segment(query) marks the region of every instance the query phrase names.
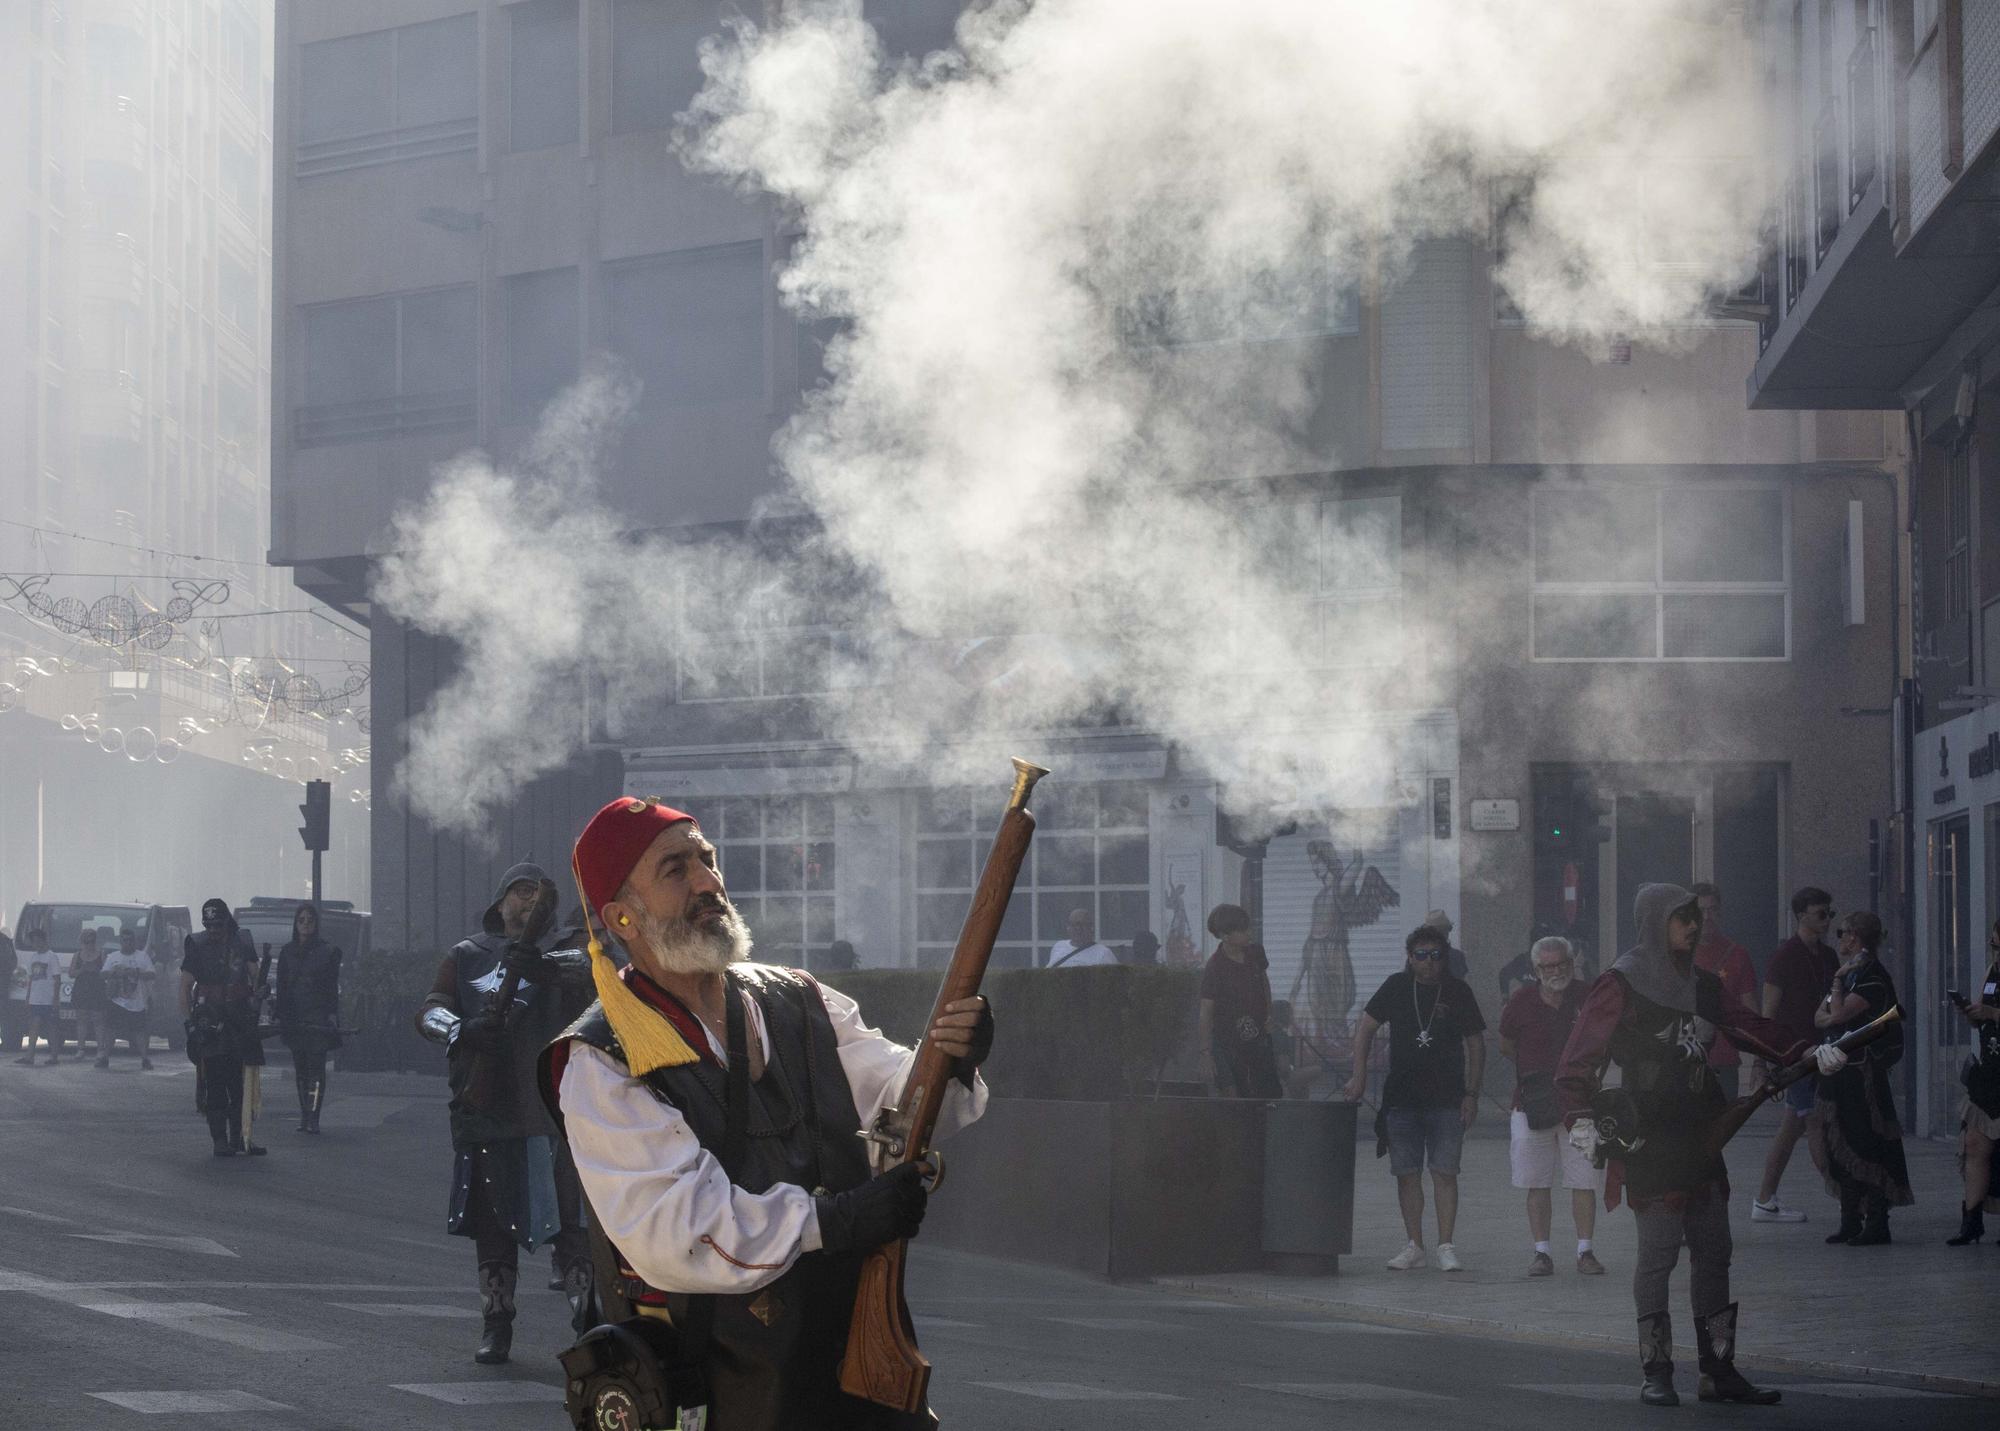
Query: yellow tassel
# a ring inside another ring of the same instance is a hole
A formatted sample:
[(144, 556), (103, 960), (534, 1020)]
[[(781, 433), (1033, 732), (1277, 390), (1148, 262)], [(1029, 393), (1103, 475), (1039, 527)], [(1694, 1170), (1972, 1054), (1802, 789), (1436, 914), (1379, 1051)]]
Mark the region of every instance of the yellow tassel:
[(604, 1013), (623, 1050), (628, 1073), (638, 1079), (659, 1068), (674, 1067), (696, 1062), (699, 1056), (667, 1019), (636, 995), (619, 976), (617, 968), (595, 936), (589, 942), (593, 978)]

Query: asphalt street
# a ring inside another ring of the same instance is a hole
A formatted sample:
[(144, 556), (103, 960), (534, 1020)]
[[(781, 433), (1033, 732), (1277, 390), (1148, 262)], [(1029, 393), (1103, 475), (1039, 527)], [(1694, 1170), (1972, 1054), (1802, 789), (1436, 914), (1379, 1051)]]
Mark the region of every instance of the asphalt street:
[[(319, 1138), (292, 1131), (289, 1068), (274, 1065), (259, 1139), (273, 1149), (266, 1159), (213, 1159), (185, 1063), (166, 1056), (151, 1075), (74, 1063), (29, 1069), (0, 1061), (0, 1426), (12, 1431), (256, 1423), (307, 1428), (550, 1428), (565, 1425), (555, 1353), (567, 1339), (566, 1305), (545, 1287), (546, 1257), (527, 1259), (513, 1364), (482, 1369), (470, 1359), (479, 1328), (470, 1244), (443, 1233), (448, 1154), (442, 1079), (336, 1075)], [(1525, 1429), (1658, 1427), (1668, 1414), (1638, 1406), (1631, 1357), (1414, 1331), (1275, 1305), (1203, 1298), (922, 1248), (918, 1242), (909, 1279), (919, 1335), (935, 1365), (932, 1399), (947, 1428), (1389, 1427), (1450, 1422)], [(1938, 1429), (1992, 1425), (1992, 1402), (1862, 1383), (1776, 1378), (1786, 1402), (1771, 1410), (1697, 1406), (1686, 1367), (1680, 1423), (1828, 1431), (1909, 1422)], [(1915, 1305), (1874, 1310), (1876, 1316), (1922, 1315)]]

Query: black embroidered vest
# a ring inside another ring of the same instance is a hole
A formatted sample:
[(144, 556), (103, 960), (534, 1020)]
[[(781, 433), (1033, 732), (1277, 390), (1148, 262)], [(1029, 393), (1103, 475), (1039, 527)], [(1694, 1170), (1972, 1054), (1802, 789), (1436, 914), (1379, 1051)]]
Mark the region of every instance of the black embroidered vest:
[[(1695, 971), (1695, 1009), (1691, 1014), (1669, 1009), (1626, 987), (1624, 1013), (1609, 1042), (1609, 1057), (1620, 1067), (1623, 1086), (1636, 1102), (1643, 1145), (1624, 1159), (1627, 1186), (1632, 1197), (1641, 1200), (1714, 1187), (1726, 1193), (1727, 1178), (1722, 1159), (1708, 1155), (1703, 1146), (1709, 1125), (1728, 1102), (1706, 1060), (1715, 1035), (1724, 991), (1714, 973)], [(1624, 979), (1614, 970), (1609, 977)]]

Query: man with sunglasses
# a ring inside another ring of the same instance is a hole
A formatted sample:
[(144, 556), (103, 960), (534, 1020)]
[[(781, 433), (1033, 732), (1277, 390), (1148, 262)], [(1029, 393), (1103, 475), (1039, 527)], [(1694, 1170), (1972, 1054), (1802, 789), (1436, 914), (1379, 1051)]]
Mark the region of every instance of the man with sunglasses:
[[(1817, 1041), (1813, 1015), (1840, 966), (1839, 956), (1825, 939), (1835, 914), (1830, 893), (1810, 886), (1800, 889), (1790, 900), (1796, 927), (1794, 935), (1777, 948), (1767, 968), (1762, 993), (1762, 1016), (1777, 1022), (1791, 1040)], [(1778, 1202), (1777, 1191), (1793, 1151), (1804, 1133), (1816, 1099), (1815, 1079), (1803, 1079), (1785, 1092), (1780, 1124), (1772, 1139), (1751, 1217), (1752, 1222), (1804, 1223), (1808, 1215)]]
[(1438, 1267), (1446, 1272), (1464, 1270), (1453, 1243), (1458, 1199), (1458, 1175), (1464, 1134), (1474, 1120), (1485, 1057), (1484, 1020), (1469, 985), (1446, 972), (1447, 937), (1427, 923), (1406, 938), (1407, 968), (1391, 975), (1369, 1001), (1354, 1031), (1354, 1069), (1344, 1096), (1357, 1103), (1366, 1089), (1369, 1056), (1376, 1031), (1386, 1024), (1391, 1032), (1389, 1067), (1381, 1095), (1382, 1119), (1408, 1240), (1404, 1249), (1387, 1263), (1390, 1270), (1411, 1271), (1428, 1265), (1423, 1242), (1424, 1195), (1421, 1176), (1428, 1165), (1436, 1202)]

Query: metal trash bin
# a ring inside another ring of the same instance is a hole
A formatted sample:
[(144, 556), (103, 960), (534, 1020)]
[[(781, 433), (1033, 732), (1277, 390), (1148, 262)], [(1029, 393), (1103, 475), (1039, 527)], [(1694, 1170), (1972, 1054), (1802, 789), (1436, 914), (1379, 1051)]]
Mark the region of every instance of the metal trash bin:
[(1352, 1251), (1357, 1105), (1342, 1102), (1285, 1100), (1266, 1105), (1262, 1247), (1271, 1270), (1301, 1275), (1322, 1275), (1338, 1271), (1338, 1256)]

